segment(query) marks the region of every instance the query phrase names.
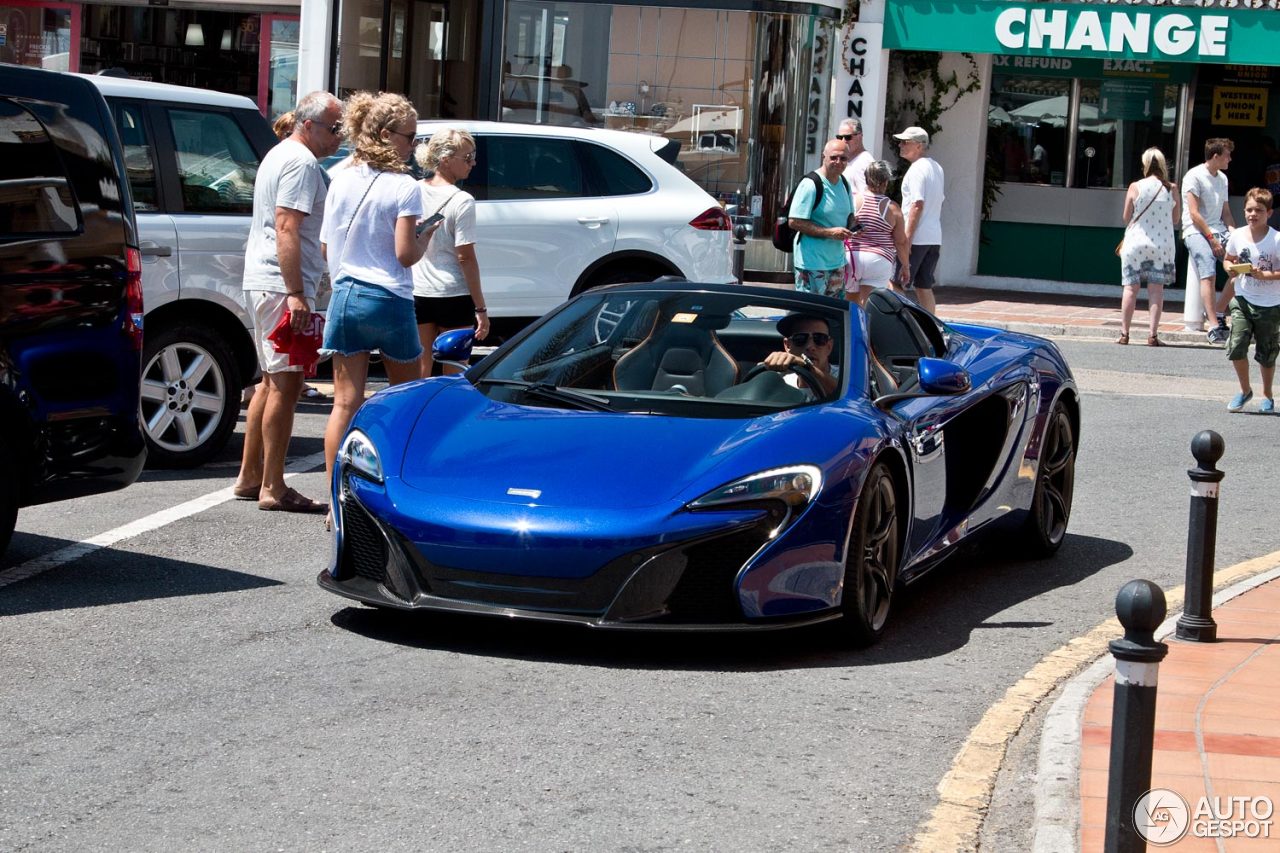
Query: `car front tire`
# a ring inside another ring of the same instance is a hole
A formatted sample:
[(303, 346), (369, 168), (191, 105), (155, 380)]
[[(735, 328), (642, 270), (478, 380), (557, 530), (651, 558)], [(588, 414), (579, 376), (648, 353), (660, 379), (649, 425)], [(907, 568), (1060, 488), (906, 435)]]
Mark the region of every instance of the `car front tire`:
[(4, 554), (15, 530), (19, 499), (19, 491), (15, 467), (5, 451), (0, 450), (0, 557)]
[(847, 554), (841, 606), (843, 617), (839, 622), (844, 636), (851, 645), (862, 647), (874, 644), (883, 634), (890, 615), (893, 593), (897, 583), (902, 544), (900, 515), (893, 478), (885, 466), (877, 465), (870, 472), (859, 497)]
[(201, 327), (181, 322), (145, 340), (140, 412), (147, 439), (150, 466), (162, 468), (189, 468), (203, 464), (224, 448), (234, 427), (239, 409), (240, 383), (234, 360), (225, 343)]

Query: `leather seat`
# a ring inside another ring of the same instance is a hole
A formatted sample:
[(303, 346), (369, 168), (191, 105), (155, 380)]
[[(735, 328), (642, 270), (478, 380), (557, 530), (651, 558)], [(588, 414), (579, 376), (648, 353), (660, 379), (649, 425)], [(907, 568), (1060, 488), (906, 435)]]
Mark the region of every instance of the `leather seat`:
[(614, 368), (614, 385), (617, 390), (669, 390), (678, 385), (691, 395), (712, 397), (738, 381), (738, 365), (711, 329), (727, 325), (728, 318), (700, 318), (693, 323), (674, 323), (660, 319), (646, 338), (618, 359)]

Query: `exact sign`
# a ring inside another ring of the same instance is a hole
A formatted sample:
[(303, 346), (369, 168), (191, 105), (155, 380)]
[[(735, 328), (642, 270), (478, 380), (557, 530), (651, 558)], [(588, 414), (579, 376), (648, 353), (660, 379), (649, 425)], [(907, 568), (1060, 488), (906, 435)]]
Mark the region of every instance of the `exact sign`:
[(1248, 126), (1264, 127), (1266, 124), (1268, 89), (1249, 87), (1215, 86), (1213, 92), (1211, 123), (1217, 125)]

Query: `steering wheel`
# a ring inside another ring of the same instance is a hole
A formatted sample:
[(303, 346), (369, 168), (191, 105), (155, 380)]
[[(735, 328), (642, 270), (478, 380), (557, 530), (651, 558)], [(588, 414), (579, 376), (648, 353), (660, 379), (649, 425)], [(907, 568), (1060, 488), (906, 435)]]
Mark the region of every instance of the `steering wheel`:
[[(804, 362), (790, 364), (785, 372), (793, 372), (803, 379), (816, 399), (824, 402), (828, 396), (819, 380), (817, 371)], [(739, 384), (744, 384), (765, 372), (772, 370), (767, 365), (760, 363), (751, 368)]]

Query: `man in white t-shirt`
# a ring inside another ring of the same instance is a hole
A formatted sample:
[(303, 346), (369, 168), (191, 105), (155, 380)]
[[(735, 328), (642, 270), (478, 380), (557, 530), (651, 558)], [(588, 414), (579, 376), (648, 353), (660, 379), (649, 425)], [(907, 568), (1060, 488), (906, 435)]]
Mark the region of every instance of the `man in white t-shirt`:
[(867, 167), (876, 159), (864, 146), (862, 123), (857, 119), (849, 118), (840, 122), (836, 138), (846, 144), (849, 161), (843, 173), (854, 195), (866, 189), (865, 175)]
[(1251, 337), (1255, 345), (1255, 359), (1260, 366), (1264, 397), (1258, 412), (1274, 415), (1273, 383), (1276, 359), (1280, 352), (1280, 233), (1267, 225), (1274, 203), (1272, 193), (1264, 188), (1252, 188), (1246, 195), (1245, 212), (1246, 226), (1232, 231), (1225, 245), (1224, 264), (1237, 292), (1230, 303), (1232, 321), (1226, 353), (1235, 370), (1241, 390), (1229, 403), (1227, 411), (1240, 412), (1253, 396), (1250, 383), (1247, 356)]
[(343, 105), (328, 92), (312, 92), (301, 99), (294, 111), (294, 132), (265, 155), (256, 176), (252, 222), (246, 248), (243, 284), (247, 306), (254, 323), (254, 339), (263, 380), (248, 406), (242, 464), (233, 492), (238, 499), (257, 500), (261, 510), (318, 513), (327, 511), (327, 503), (312, 501), (286, 485), (284, 478), (285, 461), (294, 421), (294, 412), (302, 389), (304, 365), (290, 363), (289, 353), (278, 353), (269, 337), (287, 314), (292, 332), (302, 336), (315, 331), (312, 318), (317, 286), (325, 268), (319, 242), (328, 179), (317, 159), (335, 154), (343, 138)]
[(926, 154), (930, 144), (929, 134), (921, 127), (913, 126), (893, 136), (899, 143), (899, 155), (911, 164), (902, 181), (902, 211), (904, 215), (907, 241), (911, 246), (909, 262), (910, 284), (920, 305), (932, 314), (936, 309), (934, 290), (942, 237), (940, 214), (944, 198), (944, 175), (942, 167)]
[(1229, 138), (1209, 138), (1205, 144), (1205, 162), (1188, 170), (1183, 179), (1182, 236), (1189, 255), (1189, 262), (1200, 282), (1203, 309), (1212, 327), (1216, 316), (1216, 328), (1211, 328), (1208, 334), (1209, 342), (1221, 343), (1227, 340), (1224, 311), (1232, 296), (1230, 278), (1219, 301), (1215, 304), (1215, 281), (1218, 261), (1222, 258), (1228, 230), (1235, 227), (1228, 203), (1228, 182), (1225, 170), (1231, 161), (1234, 144)]

